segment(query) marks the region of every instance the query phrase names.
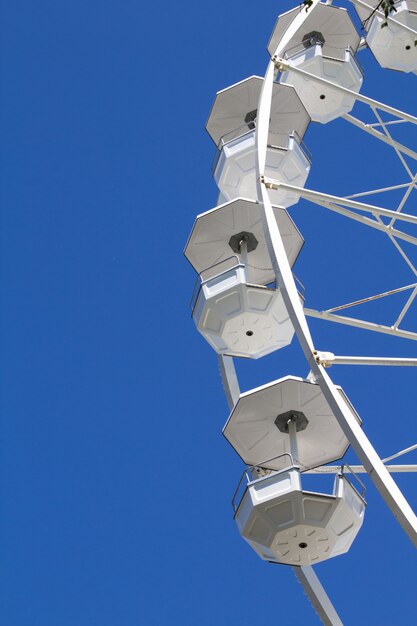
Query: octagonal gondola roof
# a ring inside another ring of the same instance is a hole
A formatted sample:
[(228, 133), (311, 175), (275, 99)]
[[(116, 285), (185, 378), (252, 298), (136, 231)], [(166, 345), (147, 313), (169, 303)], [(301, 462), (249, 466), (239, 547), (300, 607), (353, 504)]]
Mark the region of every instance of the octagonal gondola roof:
[[(278, 470), (289, 465), (290, 442), (289, 435), (281, 431), (276, 423), (277, 417), (290, 411), (295, 411), (303, 413), (308, 422), (306, 429), (297, 433), (298, 459), (294, 460), (300, 467), (301, 471), (335, 461), (343, 457), (349, 447), (349, 443), (327, 402), (319, 385), (308, 380), (292, 376), (288, 376), (242, 394), (231, 413), (223, 430), (223, 434), (246, 464), (263, 466), (273, 470)], [(342, 389), (338, 386), (338, 390), (346, 405), (360, 424), (360, 419)]]
[[(223, 136), (230, 139), (254, 128), (253, 120), (256, 115), (260, 93), (262, 88), (263, 78), (256, 76), (252, 76), (244, 80), (218, 92), (214, 101), (206, 126), (207, 131), (217, 146)], [(310, 121), (310, 117), (297, 94), (291, 86), (274, 83), (273, 90), (269, 131), (271, 136), (289, 133), (295, 131), (302, 139)]]
[[(346, 9), (326, 4), (320, 3), (309, 10), (305, 20), (283, 51), (290, 55), (304, 49), (303, 39), (311, 33), (321, 33), (324, 39), (323, 54), (330, 57), (343, 60), (346, 47), (350, 47), (355, 53), (359, 45), (360, 37)], [(300, 8), (298, 7), (279, 16), (268, 44), (268, 51), (271, 56), (274, 54), (279, 42), (294, 19), (299, 14)]]
[[(184, 252), (185, 255), (198, 273), (231, 257), (234, 253), (230, 243), (231, 238), (235, 235), (242, 232), (249, 232), (253, 234), (257, 242), (256, 248), (248, 253), (248, 274), (249, 282), (262, 285), (272, 282), (275, 278), (266, 243), (262, 217), (262, 204), (243, 198), (238, 198), (197, 216)], [(290, 265), (294, 264), (301, 249), (304, 241), (293, 221), (285, 209), (281, 207), (272, 207), (275, 215)]]

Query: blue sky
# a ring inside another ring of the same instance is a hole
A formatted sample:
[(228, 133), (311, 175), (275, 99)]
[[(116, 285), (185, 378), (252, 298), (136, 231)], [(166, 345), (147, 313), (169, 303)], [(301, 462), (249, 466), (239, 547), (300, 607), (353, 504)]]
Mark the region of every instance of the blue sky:
[[(257, 5), (247, 2), (141, 4), (136, 0), (5, 2), (1, 3), (1, 295), (1, 586), (1, 613), (4, 626), (214, 626), (271, 623), (289, 626), (319, 623), (290, 569), (263, 563), (239, 536), (232, 517), (231, 498), (243, 468), (240, 460), (220, 434), (228, 412), (212, 348), (196, 333), (188, 307), (196, 275), (181, 254), (196, 215), (215, 206), (217, 195), (210, 169), (215, 147), (203, 128), (216, 91), (254, 74), (263, 75), (267, 62), (266, 45), (278, 14), (293, 7), (290, 1)], [(414, 549), (369, 481), (365, 524), (348, 554), (318, 565), (317, 571), (345, 624), (390, 625), (415, 623), (417, 558)], [(381, 234), (302, 201), (289, 211), (307, 242), (294, 269), (306, 288), (307, 305), (318, 310), (414, 282), (413, 275)], [(407, 181), (404, 170), (388, 148), (337, 120), (325, 126), (311, 125), (305, 138), (313, 159), (308, 187), (341, 195)], [(329, 374), (343, 388), (361, 416), (365, 430), (382, 457), (417, 442), (415, 374), (412, 369), (333, 367)], [(312, 320), (311, 327), (317, 348), (341, 354), (417, 356), (416, 343)], [(381, 70), (367, 50), (359, 55), (366, 72), (362, 93), (413, 113), (416, 109), (415, 76)], [(236, 364), (244, 391), (286, 375), (306, 376), (306, 364), (295, 339), (291, 346), (257, 361)], [(404, 297), (370, 306), (363, 311), (377, 321), (392, 323)], [(417, 511), (416, 476), (397, 475), (397, 482)], [(382, 206), (394, 206), (398, 196), (379, 198)], [(415, 306), (404, 323), (415, 330)], [(415, 212), (413, 196), (406, 210)]]

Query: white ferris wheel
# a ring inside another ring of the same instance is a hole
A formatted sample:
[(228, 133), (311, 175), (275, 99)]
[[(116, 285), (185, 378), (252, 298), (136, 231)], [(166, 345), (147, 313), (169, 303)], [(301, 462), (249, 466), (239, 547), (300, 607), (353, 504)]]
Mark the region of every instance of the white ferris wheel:
[[(417, 330), (409, 314), (417, 300), (417, 267), (409, 250), (417, 244), (417, 216), (410, 206), (410, 197), (417, 184), (416, 151), (396, 137), (395, 130), (417, 126), (417, 117), (363, 95), (364, 79), (358, 53), (370, 49), (381, 68), (417, 74), (417, 0), (349, 0), (348, 9), (331, 1), (309, 0), (279, 16), (268, 45), (270, 59), (264, 78), (252, 76), (217, 93), (206, 127), (217, 148), (212, 172), (220, 193), (217, 207), (197, 216), (184, 253), (200, 277), (192, 299), (192, 315), (197, 328), (216, 352), (230, 411), (222, 432), (246, 466), (233, 498), (234, 517), (240, 534), (263, 560), (291, 566), (325, 625), (342, 623), (313, 569), (315, 564), (347, 552), (362, 527), (367, 503), (360, 475), (366, 472), (411, 542), (417, 547), (417, 518), (392, 476), (397, 472), (417, 471), (417, 465), (392, 465), (393, 460), (417, 447), (413, 445), (383, 460), (366, 434), (366, 416), (360, 418), (344, 389), (334, 383), (328, 371), (332, 365), (417, 366), (417, 359), (373, 354), (339, 355), (317, 348), (308, 323), (311, 318), (416, 342)], [(286, 209), (303, 199), (376, 231), (391, 244), (415, 280), (405, 284), (324, 310), (306, 308), (302, 289), (292, 270), (303, 245), (303, 237)], [(368, 190), (341, 197), (308, 187), (308, 178), (313, 163), (302, 141), (311, 123), (323, 125), (339, 119), (388, 146), (404, 171), (406, 182)], [(257, 359), (298, 341), (310, 372), (306, 378), (286, 371), (276, 380), (241, 393), (234, 359)], [(395, 318), (382, 323), (355, 315), (355, 309), (366, 303), (397, 297), (397, 293), (407, 296)], [(303, 490), (303, 474), (324, 472), (336, 475), (332, 493)], [(396, 206), (388, 209), (368, 201), (395, 190), (401, 196)], [(343, 457), (351, 446), (360, 463), (352, 467), (343, 463)], [(366, 35), (358, 32), (349, 11), (356, 11)], [(356, 115), (356, 103), (360, 103), (362, 116)]]

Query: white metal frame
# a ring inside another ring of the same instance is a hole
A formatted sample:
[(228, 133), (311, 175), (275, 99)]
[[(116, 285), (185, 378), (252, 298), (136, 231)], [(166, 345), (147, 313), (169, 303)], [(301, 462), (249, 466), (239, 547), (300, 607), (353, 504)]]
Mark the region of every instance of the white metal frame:
[[(403, 152), (415, 158), (415, 154), (393, 141), (378, 112), (383, 111), (405, 121), (417, 124), (417, 118), (408, 114), (336, 85), (293, 66), (281, 56), (287, 44), (306, 18), (308, 9), (304, 7), (290, 25), (272, 56), (266, 72), (258, 108), (258, 123), (256, 131), (257, 155), (258, 193), (264, 208), (264, 224), (267, 243), (276, 277), (276, 283), (280, 288), (301, 346), (314, 378), (319, 384), (324, 395), (344, 432), (373, 482), (388, 506), (414, 545), (417, 546), (417, 518), (390, 474), (390, 470), (380, 458), (362, 429), (354, 418), (348, 406), (343, 402), (316, 351), (285, 253), (280, 233), (274, 218), (267, 187), (276, 182), (266, 180), (264, 175), (271, 100), (275, 69), (292, 71), (356, 97), (361, 102), (369, 106), (375, 114), (384, 133), (363, 124), (365, 131), (380, 138), (394, 148), (411, 178), (409, 189), (416, 183), (402, 156)], [(319, 203), (387, 233), (402, 255), (417, 274), (413, 265), (394, 238), (410, 241), (408, 234), (394, 229), (393, 225), (397, 219), (417, 223), (415, 216), (399, 215), (403, 204), (394, 212), (371, 206), (359, 202), (304, 190), (301, 195), (308, 196)], [(312, 571), (307, 573), (297, 573), (308, 594), (312, 594), (321, 609), (320, 617), (324, 623), (333, 625), (341, 623), (332, 605), (327, 605), (328, 598), (317, 579), (312, 580)], [(402, 337), (408, 331), (399, 331), (398, 324), (406, 312), (401, 312), (396, 328), (389, 331)], [(392, 217), (388, 228), (381, 220), (381, 215)], [(362, 126), (353, 116), (344, 116), (352, 123)], [(367, 218), (354, 210), (370, 213), (373, 217)], [(370, 328), (369, 324), (357, 321), (357, 325)], [(318, 4), (319, 0), (313, 0), (310, 11)], [(417, 294), (414, 288), (413, 299)], [(414, 237), (411, 243), (417, 243)]]
[[(292, 66), (280, 56), (287, 43), (306, 18), (307, 10), (303, 9), (292, 22), (271, 58), (266, 72), (258, 109), (258, 123), (256, 131), (258, 154), (257, 164), (258, 170), (258, 185), (260, 197), (264, 207), (264, 214), (267, 242), (276, 277), (277, 284), (280, 288), (295, 329), (297, 336), (313, 375), (327, 400), (341, 427), (381, 495), (413, 543), (417, 547), (417, 518), (363, 431), (338, 393), (336, 388), (324, 368), (315, 357), (316, 352), (304, 312), (297, 295), (297, 291), (285, 253), (280, 233), (274, 218), (266, 181), (264, 176), (269, 117), (275, 66), (304, 75), (320, 83), (336, 88), (332, 83)], [(413, 123), (417, 123), (417, 118), (361, 95), (354, 94), (357, 99), (370, 106), (387, 112)], [(337, 86), (338, 90), (353, 95), (350, 90)], [(320, 0), (313, 0), (311, 10)], [(371, 214), (380, 208), (375, 207)]]
[[(321, 620), (327, 626), (344, 626), (338, 615), (334, 607), (311, 566), (304, 566), (302, 567), (293, 567), (292, 569)], [(218, 355), (218, 362), (225, 393), (230, 410), (234, 408), (240, 396), (240, 389), (234, 365), (233, 358), (228, 356)], [(339, 468), (333, 472), (338, 474)]]
[[(281, 188), (298, 192), (301, 197), (380, 231), (387, 235), (413, 273), (417, 278), (417, 270), (401, 246), (400, 240), (417, 246), (417, 238), (393, 226), (397, 221), (417, 225), (417, 217), (401, 212), (412, 190), (417, 187), (417, 174), (413, 174), (403, 156), (417, 160), (417, 152), (393, 139), (388, 129), (390, 125), (401, 123), (417, 124), (416, 117), (340, 86), (295, 67), (282, 56), (285, 47), (320, 0), (313, 0), (310, 7), (301, 9), (283, 36), (268, 65), (259, 101), (256, 132), (258, 195), (263, 206), (265, 235), (276, 279), (306, 359), (311, 371), (310, 375), (319, 385), (340, 426), (363, 464), (345, 468), (344, 472), (367, 473), (395, 517), (412, 542), (417, 548), (417, 518), (391, 476), (395, 472), (417, 472), (417, 465), (386, 465), (387, 462), (417, 448), (417, 444), (382, 461), (349, 408), (341, 397), (325, 369), (333, 365), (417, 366), (417, 359), (381, 357), (336, 356), (332, 353), (316, 351), (305, 316), (307, 316), (393, 335), (417, 341), (417, 332), (398, 327), (417, 296), (417, 282), (320, 312), (302, 307), (267, 190)], [(342, 198), (316, 191), (284, 184), (265, 176), (266, 153), (273, 84), (276, 70), (293, 72), (352, 96), (370, 108), (376, 118), (376, 123), (367, 123), (350, 114), (342, 116), (346, 121), (392, 147), (403, 165), (410, 180), (406, 183), (381, 189), (367, 191)], [(412, 292), (393, 325), (384, 325), (339, 315), (336, 311), (407, 290)], [(311, 567), (294, 567), (294, 571), (323, 623), (333, 626), (343, 624)], [(240, 389), (232, 357), (218, 355), (219, 366), (228, 403), (232, 410), (239, 398)], [(396, 211), (365, 203), (359, 198), (403, 188), (405, 193)], [(325, 466), (306, 471), (309, 473), (338, 473), (341, 466)], [(381, 112), (389, 114), (396, 119), (383, 122)], [(407, 30), (412, 30), (389, 15), (389, 19)], [(371, 7), (361, 0), (349, 0), (354, 4)], [(387, 225), (381, 217), (391, 218)]]

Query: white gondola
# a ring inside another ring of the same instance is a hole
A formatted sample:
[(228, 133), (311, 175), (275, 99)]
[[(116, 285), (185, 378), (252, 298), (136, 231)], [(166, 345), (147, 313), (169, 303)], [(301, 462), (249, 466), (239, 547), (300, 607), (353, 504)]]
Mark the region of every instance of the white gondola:
[(363, 523), (366, 504), (363, 495), (358, 492), (342, 473), (335, 477), (333, 493), (329, 494), (306, 491), (301, 488), (298, 466), (291, 465), (288, 469), (281, 470), (254, 480), (246, 472), (248, 480), (242, 498), (235, 506), (235, 520), (241, 535), (263, 560), (295, 566), (305, 566), (312, 565), (347, 552), (352, 544)]
[[(269, 286), (275, 278), (268, 252), (262, 224), (261, 205), (251, 200), (237, 199), (198, 216), (184, 253), (200, 276), (192, 306), (192, 315), (197, 328), (218, 353), (251, 358), (258, 358), (289, 344), (293, 338), (294, 330), (279, 289)], [(278, 225), (283, 236), (285, 248), (290, 264), (293, 266), (304, 241), (285, 209), (276, 206), (274, 210)]]
[[(303, 25), (291, 39), (283, 52), (284, 58), (290, 61), (292, 66), (355, 92), (359, 92), (363, 79), (362, 71), (354, 58), (359, 44), (360, 38), (346, 9), (327, 4), (320, 3), (311, 9)], [(354, 107), (355, 95), (345, 94), (330, 86), (321, 84), (310, 77), (298, 74), (290, 70), (281, 73), (280, 82), (294, 86), (312, 120), (321, 123), (326, 123), (348, 112)], [(280, 40), (290, 24), (299, 13), (299, 9), (295, 8), (279, 17), (268, 46), (269, 53), (273, 55)]]
[(367, 33), (366, 42), (381, 67), (406, 72), (417, 72), (417, 48), (415, 44), (417, 37), (417, 0), (401, 0), (395, 3), (393, 12), (389, 14), (393, 19), (386, 20), (382, 11), (373, 13), (380, 0), (367, 0), (368, 8), (355, 3), (356, 9)]
[[(255, 131), (258, 101), (263, 81), (260, 77), (253, 76), (217, 93), (206, 127), (217, 147), (217, 151), (213, 166), (213, 177), (223, 197), (228, 200), (241, 197), (257, 200)], [(310, 119), (295, 90), (287, 86), (275, 84), (273, 90), (270, 128), (266, 161), (266, 174), (282, 182), (302, 187), (305, 183), (310, 170), (311, 163), (301, 143)], [(275, 204), (286, 207), (296, 203), (300, 197), (293, 192), (274, 189), (271, 193), (271, 201)]]
[[(245, 472), (247, 483), (243, 495), (237, 503), (241, 482), (233, 500), (236, 520), (240, 533), (264, 560), (299, 566), (310, 565), (343, 553), (348, 550), (362, 524), (365, 507), (364, 499), (341, 474), (337, 476), (332, 494), (303, 491), (301, 484), (301, 471), (339, 459), (345, 454), (349, 444), (317, 383), (291, 376), (287, 377), (242, 394), (234, 408), (224, 429), (225, 436), (245, 462), (252, 466)], [(358, 421), (361, 421), (339, 386), (340, 397)], [(264, 475), (258, 479), (257, 471)]]
[(258, 358), (290, 344), (295, 333), (279, 289), (247, 283), (245, 265), (236, 259), (231, 268), (222, 271), (221, 265), (229, 264), (228, 260), (211, 270), (220, 271), (212, 278), (206, 280), (202, 274), (202, 281), (193, 310), (193, 318), (198, 329), (217, 352), (223, 354), (242, 357)]

